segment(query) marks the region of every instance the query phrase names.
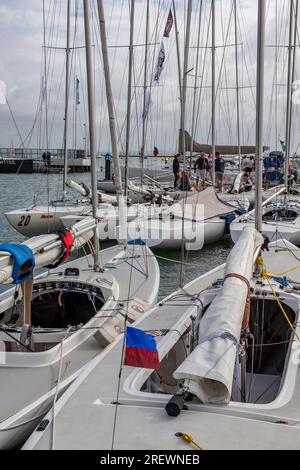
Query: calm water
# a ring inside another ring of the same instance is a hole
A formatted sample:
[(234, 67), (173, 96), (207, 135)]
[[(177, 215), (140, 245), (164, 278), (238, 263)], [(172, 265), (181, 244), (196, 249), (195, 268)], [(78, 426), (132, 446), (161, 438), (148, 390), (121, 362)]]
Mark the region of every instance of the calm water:
[[(49, 200), (54, 200), (61, 197), (62, 179), (62, 175), (8, 175), (0, 174), (0, 186), (1, 190), (0, 195), (1, 208), (0, 225), (0, 241), (4, 242), (18, 241), (22, 240), (22, 236), (15, 231), (8, 223), (4, 215), (6, 211), (29, 206), (33, 201), (34, 193), (38, 193), (38, 203), (45, 203)], [(221, 243), (212, 245), (205, 248), (199, 252), (190, 252), (188, 259), (188, 266), (185, 266), (185, 281), (188, 282), (200, 275), (221, 264), (225, 261), (232, 246), (232, 243), (228, 235)], [(160, 298), (170, 293), (178, 287), (180, 272), (180, 265), (171, 261), (167, 261), (158, 259), (161, 271), (161, 279)], [(175, 260), (180, 260), (180, 252), (165, 251), (165, 252), (160, 251), (156, 254)], [(88, 186), (90, 182), (90, 174), (77, 174), (70, 177), (79, 182), (85, 182)], [(77, 199), (77, 193), (70, 192), (69, 198)]]

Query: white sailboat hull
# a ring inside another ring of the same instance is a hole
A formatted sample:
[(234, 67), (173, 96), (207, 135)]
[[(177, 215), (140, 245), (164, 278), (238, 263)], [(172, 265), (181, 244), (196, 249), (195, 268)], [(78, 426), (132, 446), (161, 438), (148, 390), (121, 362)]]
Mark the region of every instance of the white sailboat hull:
[[(73, 205), (75, 206), (52, 206), (37, 206), (30, 209), (20, 209), (5, 213), (6, 218), (12, 227), (21, 234), (26, 237), (32, 237), (37, 235), (50, 233), (65, 228), (61, 220), (63, 216), (79, 214), (85, 209), (83, 206)], [(88, 210), (89, 206), (87, 206)]]
[[(268, 237), (271, 242), (282, 239), (284, 239), (295, 245), (300, 245), (300, 216), (293, 222), (274, 222), (270, 221), (262, 223), (262, 234)], [(237, 218), (230, 226), (230, 232), (232, 240), (235, 242), (238, 240), (241, 234), (245, 227), (255, 227), (255, 223), (254, 220), (248, 220), (245, 222), (240, 221), (241, 218)]]
[(139, 239), (145, 241), (146, 245), (151, 248), (162, 249), (180, 249), (182, 245), (182, 234), (184, 230), (184, 238), (185, 248), (192, 251), (201, 250), (205, 245), (217, 242), (225, 235), (225, 220), (218, 218), (214, 218), (210, 220), (195, 222), (189, 220), (185, 220), (184, 227), (181, 219), (176, 219), (172, 220), (168, 219), (161, 220), (158, 218), (150, 220), (144, 220), (134, 221), (128, 225), (128, 239)]
[[(80, 269), (80, 278), (54, 275), (40, 276), (35, 282), (37, 289), (43, 283), (48, 286), (63, 285), (63, 289), (73, 282), (75, 293), (81, 285), (86, 286), (93, 295), (100, 290), (105, 302), (84, 326), (79, 328), (62, 341), (67, 331), (63, 329), (36, 330), (34, 334), (35, 346), (39, 348), (35, 352), (20, 350), (18, 344), (1, 329), (0, 333), (0, 379), (1, 383), (0, 396), (1, 403), (0, 416), (0, 449), (13, 448), (21, 444), (33, 429), (36, 423), (51, 406), (56, 390), (58, 375), (61, 366), (61, 380), (58, 386), (59, 395), (76, 378), (81, 368), (102, 351), (122, 330), (124, 319), (118, 303), (121, 298), (132, 322), (136, 319), (156, 302), (159, 286), (159, 268), (156, 260), (148, 251), (147, 256), (148, 277), (140, 269), (141, 258), (145, 251), (145, 247), (129, 247), (127, 252), (117, 247), (102, 251), (105, 269), (105, 273), (96, 273), (88, 267), (93, 261), (91, 257), (85, 258), (68, 263), (64, 267), (75, 267)], [(14, 305), (14, 288), (0, 296), (0, 313), (4, 313)], [(139, 270), (134, 270), (131, 281), (129, 274), (130, 267), (122, 260), (129, 256), (131, 263), (135, 264), (134, 256), (138, 257)], [(127, 297), (132, 280), (134, 287), (128, 303), (123, 301)], [(10, 334), (16, 339), (20, 338), (20, 333), (12, 328)], [(44, 350), (46, 344), (51, 345)]]

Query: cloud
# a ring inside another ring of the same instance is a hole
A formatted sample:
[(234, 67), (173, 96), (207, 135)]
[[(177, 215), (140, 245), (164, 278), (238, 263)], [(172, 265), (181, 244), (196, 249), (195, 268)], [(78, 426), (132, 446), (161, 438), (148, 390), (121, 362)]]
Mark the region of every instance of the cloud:
[[(1, 40), (0, 79), (5, 83), (7, 99), (23, 139), (27, 136), (36, 118), (36, 124), (30, 139), (25, 141), (31, 147), (45, 146), (46, 104), (39, 102), (43, 85), (43, 3), (39, 0), (2, 0), (0, 7), (0, 36)], [(152, 87), (153, 104), (147, 126), (147, 149), (149, 153), (155, 144), (161, 152), (172, 152), (176, 151), (180, 116), (180, 110), (175, 32), (173, 28), (170, 38), (165, 40), (167, 56), (159, 87)], [(211, 68), (210, 49), (205, 53), (204, 45), (210, 45), (210, 34), (208, 30), (210, 11), (210, 0), (203, 0), (198, 73), (201, 77), (195, 83), (196, 53), (198, 26), (199, 1), (194, 2), (190, 53), (187, 101), (187, 129), (191, 131), (192, 121), (193, 97), (197, 98), (197, 118), (196, 140), (206, 143), (210, 138), (211, 108)], [(239, 61), (242, 144), (253, 144), (255, 140), (255, 99), (257, 3), (249, 0), (238, 0), (239, 43)], [(105, 5), (109, 46), (124, 46), (109, 49), (113, 90), (120, 134), (121, 149), (124, 148), (127, 101), (128, 51), (129, 25), (128, 0), (106, 0)], [(287, 49), (280, 48), (275, 72), (274, 48), (266, 48), (265, 124), (265, 143), (274, 148), (278, 140), (275, 127), (275, 108), (278, 113), (277, 119), (279, 131), (284, 135), (285, 93)], [(216, 102), (218, 143), (236, 143), (235, 49), (231, 46), (226, 48), (217, 47), (217, 73), (223, 67)], [(64, 78), (65, 56), (63, 49), (47, 49), (48, 94), (48, 108), (49, 144), (51, 148), (61, 147), (64, 127)], [(77, 49), (73, 52), (70, 97), (69, 146), (74, 146), (76, 134), (78, 148), (84, 146), (84, 125), (87, 121), (85, 58), (84, 49)], [(132, 152), (137, 153), (141, 145), (141, 128), (139, 123), (142, 112), (144, 52), (145, 34), (145, 0), (138, 0), (136, 6), (134, 68), (134, 83), (131, 120), (132, 133), (131, 140)], [(110, 150), (109, 130), (96, 9), (96, 1), (91, 0), (93, 18), (92, 23), (95, 65), (95, 103), (97, 123), (97, 145), (100, 152)], [(151, 0), (150, 5), (150, 30), (151, 44), (149, 53), (148, 84), (150, 84), (168, 12), (172, 2), (168, 0)], [(66, 0), (45, 0), (47, 23), (47, 45), (64, 48), (66, 43)], [(221, 45), (234, 43), (234, 33), (231, 0), (220, 0), (216, 2), (217, 16), (217, 45)], [(8, 107), (0, 98), (1, 147), (10, 146), (11, 142), (17, 147), (21, 144)], [(288, 37), (287, 4), (279, 6), (278, 19), (279, 42), (286, 45)], [(269, 5), (267, 27), (267, 45), (273, 45), (275, 40), (275, 0), (270, 0)], [(84, 44), (82, 1), (78, 1), (77, 37), (74, 44), (79, 47)], [(182, 60), (184, 23), (183, 1), (176, 1)], [(77, 114), (77, 132), (75, 133), (75, 75), (79, 77), (81, 101)], [(294, 124), (292, 148), (297, 148), (299, 140), (299, 128)], [(72, 40), (73, 44), (76, 0), (72, 2)], [(298, 105), (295, 109), (295, 116), (299, 113)]]

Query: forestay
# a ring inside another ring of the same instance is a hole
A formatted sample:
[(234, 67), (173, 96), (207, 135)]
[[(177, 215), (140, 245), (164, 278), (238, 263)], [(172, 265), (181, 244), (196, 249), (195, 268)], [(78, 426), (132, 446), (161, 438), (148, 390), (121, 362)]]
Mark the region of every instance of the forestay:
[[(222, 288), (211, 304), (200, 322), (199, 339), (199, 344), (191, 354), (173, 374), (176, 379), (187, 379), (186, 384), (192, 394), (196, 396), (204, 403), (222, 404), (230, 401), (235, 363), (242, 325), (248, 294), (248, 288), (253, 272), (253, 266), (260, 247), (263, 243), (263, 237), (255, 230), (251, 228), (246, 228), (228, 258), (225, 270), (225, 280)], [(240, 278), (230, 276), (237, 274)]]

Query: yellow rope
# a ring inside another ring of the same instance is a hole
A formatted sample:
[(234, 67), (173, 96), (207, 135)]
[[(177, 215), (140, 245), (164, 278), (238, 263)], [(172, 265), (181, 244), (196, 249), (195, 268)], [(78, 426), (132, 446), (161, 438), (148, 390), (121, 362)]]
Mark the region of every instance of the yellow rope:
[[(262, 275), (267, 281), (278, 304), (288, 323), (290, 327), (299, 341), (300, 343), (300, 339), (297, 333), (288, 316), (286, 312), (272, 285), (270, 279), (269, 274), (271, 274), (267, 272), (265, 265), (263, 265), (263, 268)], [(261, 264), (261, 262), (258, 263)]]
[(204, 449), (200, 447), (200, 445), (195, 442), (194, 438), (190, 435), (185, 433), (179, 432), (180, 433), (176, 433), (176, 436), (180, 438), (186, 442), (192, 444), (198, 449), (203, 451)]
[(269, 275), (274, 276), (284, 276), (284, 275), (294, 271), (300, 268), (300, 264), (295, 267), (289, 269), (281, 273), (271, 273), (273, 272), (268, 273)]

